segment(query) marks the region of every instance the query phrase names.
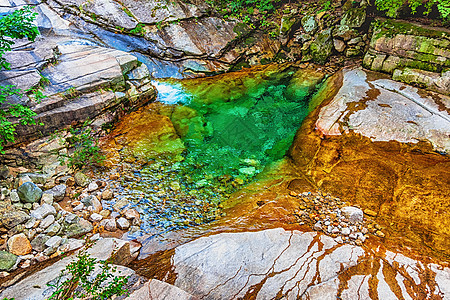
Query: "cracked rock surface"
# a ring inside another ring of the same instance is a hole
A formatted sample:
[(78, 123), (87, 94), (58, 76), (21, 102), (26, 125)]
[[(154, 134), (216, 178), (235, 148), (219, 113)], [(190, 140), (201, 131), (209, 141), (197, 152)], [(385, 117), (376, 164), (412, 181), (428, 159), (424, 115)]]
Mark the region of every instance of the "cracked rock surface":
[(431, 262), (419, 262), (402, 254), (397, 254), (378, 247), (364, 247), (337, 244), (332, 238), (313, 232), (289, 231), (279, 228), (254, 232), (224, 233), (200, 238), (176, 248), (171, 257), (171, 272), (157, 274), (162, 278), (170, 278), (174, 285), (200, 299), (359, 299), (423, 299), (428, 298), (445, 299), (450, 296), (450, 269), (446, 266), (439, 266)]

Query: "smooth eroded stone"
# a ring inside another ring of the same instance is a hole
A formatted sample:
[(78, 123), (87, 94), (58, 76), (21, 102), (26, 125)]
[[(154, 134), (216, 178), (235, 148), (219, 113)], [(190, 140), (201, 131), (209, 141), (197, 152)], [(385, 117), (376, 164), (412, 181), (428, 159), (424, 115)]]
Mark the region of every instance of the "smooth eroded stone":
[(25, 255), (31, 253), (32, 249), (30, 242), (24, 233), (20, 233), (9, 238), (7, 244), (9, 252), (10, 252), (16, 255)]
[(364, 215), (362, 210), (356, 207), (350, 206), (346, 206), (348, 207), (342, 207), (341, 210), (342, 214), (348, 219), (350, 223), (362, 222), (364, 218)]
[(35, 184), (31, 182), (26, 182), (20, 186), (17, 190), (18, 195), (22, 202), (29, 203), (33, 203), (38, 202), (41, 198), (43, 193), (41, 189)]
[(45, 203), (44, 203), (36, 209), (32, 211), (31, 212), (31, 217), (33, 217), (37, 219), (43, 219), (49, 215), (56, 215), (56, 210), (52, 205)]
[(47, 194), (53, 195), (53, 199), (56, 201), (60, 201), (63, 200), (64, 197), (66, 192), (67, 186), (64, 184), (59, 184), (61, 185), (57, 185), (51, 189), (44, 192)]

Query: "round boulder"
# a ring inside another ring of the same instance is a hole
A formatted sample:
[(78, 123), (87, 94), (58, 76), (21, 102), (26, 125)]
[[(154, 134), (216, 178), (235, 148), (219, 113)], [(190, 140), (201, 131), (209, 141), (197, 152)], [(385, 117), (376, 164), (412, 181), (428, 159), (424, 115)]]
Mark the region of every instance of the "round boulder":
[(17, 192), (21, 201), (25, 203), (33, 203), (38, 202), (41, 198), (43, 193), (41, 189), (35, 184), (31, 182), (26, 182), (20, 186), (17, 190)]

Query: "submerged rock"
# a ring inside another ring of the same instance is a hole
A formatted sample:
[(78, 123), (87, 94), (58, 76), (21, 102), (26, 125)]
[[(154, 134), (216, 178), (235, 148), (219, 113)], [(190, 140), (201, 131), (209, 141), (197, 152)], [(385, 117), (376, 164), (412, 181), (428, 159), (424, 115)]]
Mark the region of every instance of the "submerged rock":
[[(445, 212), (450, 189), (448, 179), (450, 175), (447, 166), (449, 162), (450, 145), (449, 140), (450, 130), (449, 97), (416, 88), (387, 79), (377, 73), (367, 72), (357, 68), (338, 73), (329, 80), (329, 84), (318, 96), (328, 100), (305, 120), (291, 148), (290, 154), (299, 170), (303, 170), (323, 190), (358, 205), (362, 208), (376, 212), (377, 218), (389, 228), (392, 240), (401, 234), (408, 242), (422, 248), (423, 244), (415, 242), (421, 240), (437, 252), (448, 253), (450, 232), (449, 218), (436, 218), (436, 211)], [(422, 237), (424, 228), (428, 230), (427, 238)]]

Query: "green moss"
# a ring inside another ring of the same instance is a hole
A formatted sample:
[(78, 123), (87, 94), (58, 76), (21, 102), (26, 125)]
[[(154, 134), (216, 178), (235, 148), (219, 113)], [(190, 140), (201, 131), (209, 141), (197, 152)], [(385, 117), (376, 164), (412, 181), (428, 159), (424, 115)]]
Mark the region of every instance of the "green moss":
[(386, 36), (391, 37), (397, 34), (406, 34), (419, 36), (423, 36), (433, 38), (449, 38), (450, 36), (447, 32), (443, 31), (436, 30), (429, 28), (415, 25), (411, 23), (393, 20), (386, 20), (381, 22), (379, 21), (373, 23), (375, 30), (381, 30), (381, 32), (377, 33), (377, 36)]
[(246, 24), (242, 22), (241, 23), (237, 23), (233, 29), (234, 32), (236, 33), (238, 37), (248, 34), (250, 31), (250, 27)]

